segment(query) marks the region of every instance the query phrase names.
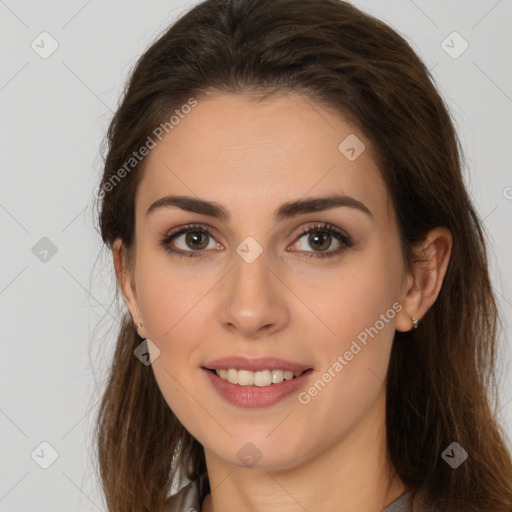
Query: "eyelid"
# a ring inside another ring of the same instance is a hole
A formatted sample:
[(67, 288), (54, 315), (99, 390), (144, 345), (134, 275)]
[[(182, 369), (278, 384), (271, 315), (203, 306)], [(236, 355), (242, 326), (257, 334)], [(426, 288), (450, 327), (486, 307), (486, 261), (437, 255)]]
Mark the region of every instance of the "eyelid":
[(328, 222), (320, 221), (310, 221), (307, 225), (302, 227), (299, 232), (294, 235), (294, 240), (303, 236), (303, 235), (316, 230), (331, 233), (335, 233), (348, 242), (353, 243), (349, 234), (340, 228)]
[(207, 224), (199, 223), (190, 223), (192, 224), (187, 224), (174, 228), (169, 231), (164, 231), (163, 238), (168, 239), (194, 230), (198, 231), (205, 232), (217, 241), (217, 236), (215, 228)]

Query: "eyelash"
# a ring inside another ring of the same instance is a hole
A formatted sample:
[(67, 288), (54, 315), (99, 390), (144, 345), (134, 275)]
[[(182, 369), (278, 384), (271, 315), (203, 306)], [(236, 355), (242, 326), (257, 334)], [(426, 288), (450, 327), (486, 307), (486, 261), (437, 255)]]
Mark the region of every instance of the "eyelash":
[[(302, 238), (304, 235), (312, 233), (326, 233), (333, 236), (341, 243), (341, 247), (332, 252), (327, 252), (305, 251), (309, 256), (304, 255), (300, 250), (295, 252), (311, 259), (318, 258), (327, 258), (337, 256), (346, 249), (354, 245), (350, 237), (343, 233), (330, 223), (316, 222), (305, 227), (296, 237), (298, 239)], [(166, 234), (160, 241), (161, 246), (170, 253), (182, 257), (203, 257), (204, 250), (200, 251), (185, 251), (171, 247), (170, 243), (175, 237), (192, 232), (206, 233), (210, 237), (215, 239), (213, 234), (207, 226), (199, 224), (191, 224), (170, 233)]]

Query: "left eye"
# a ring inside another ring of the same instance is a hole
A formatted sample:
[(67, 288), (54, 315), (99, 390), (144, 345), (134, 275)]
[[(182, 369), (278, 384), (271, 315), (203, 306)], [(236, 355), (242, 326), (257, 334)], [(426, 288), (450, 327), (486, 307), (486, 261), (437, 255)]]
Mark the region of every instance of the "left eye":
[[(313, 226), (307, 227), (298, 237), (299, 240), (305, 237), (305, 243), (311, 247), (314, 247), (315, 251), (305, 251), (310, 259), (317, 257), (321, 258), (335, 256), (341, 253), (345, 248), (352, 247), (353, 243), (349, 236), (343, 233), (330, 224), (318, 223)], [(328, 252), (325, 251), (331, 247), (333, 237), (338, 243), (338, 248)], [(303, 247), (300, 250), (308, 249)]]
[[(305, 243), (301, 248), (299, 244), (299, 250), (307, 250), (306, 244), (315, 248), (315, 251), (319, 251), (322, 252), (330, 248), (332, 244), (333, 235), (325, 231), (314, 231), (310, 230), (309, 232), (301, 236), (299, 239), (304, 239)], [(338, 239), (338, 244), (342, 243)]]
[[(335, 227), (329, 224), (321, 223), (317, 223), (312, 226), (310, 225), (297, 236), (297, 240), (305, 239), (307, 245), (315, 249), (309, 252), (304, 246), (292, 250), (298, 254), (307, 253), (309, 258), (321, 258), (334, 256), (342, 252), (345, 248), (352, 247), (353, 243), (349, 236), (340, 231)], [(217, 242), (210, 231), (206, 226), (196, 225), (190, 225), (178, 230), (167, 235), (161, 240), (161, 244), (165, 250), (175, 255), (189, 257), (201, 257), (206, 249), (218, 249), (222, 248), (221, 244)], [(326, 252), (331, 246), (333, 237), (338, 243), (338, 248), (332, 251)], [(183, 237), (182, 247), (176, 247), (179, 240)]]

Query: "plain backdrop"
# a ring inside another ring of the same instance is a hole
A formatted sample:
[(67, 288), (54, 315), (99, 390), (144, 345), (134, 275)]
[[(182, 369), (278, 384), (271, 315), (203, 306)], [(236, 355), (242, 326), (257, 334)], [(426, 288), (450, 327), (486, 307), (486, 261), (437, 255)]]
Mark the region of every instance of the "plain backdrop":
[[(0, 214), (0, 334), (2, 351), (0, 361), (0, 512), (36, 511), (41, 512), (105, 510), (93, 463), (91, 428), (96, 412), (99, 387), (103, 381), (113, 348), (119, 302), (115, 297), (110, 255), (102, 247), (94, 224), (93, 193), (101, 174), (100, 146), (127, 77), (137, 58), (171, 22), (195, 2), (173, 0), (161, 1), (106, 0), (36, 1), (0, 0), (0, 147), (1, 151)], [(512, 143), (512, 87), (511, 0), (353, 0), (356, 5), (390, 24), (410, 42), (429, 68), (452, 113), (465, 151), (465, 179), (488, 235), (492, 275), (504, 321), (499, 416), (508, 434), (512, 435), (512, 383), (508, 377), (512, 306), (510, 299), (512, 276), (511, 254), (512, 182), (509, 151)]]

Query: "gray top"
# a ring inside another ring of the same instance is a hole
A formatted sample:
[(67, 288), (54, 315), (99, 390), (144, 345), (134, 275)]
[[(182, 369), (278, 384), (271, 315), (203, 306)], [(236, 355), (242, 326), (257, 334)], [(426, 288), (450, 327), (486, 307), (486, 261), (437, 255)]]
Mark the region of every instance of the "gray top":
[[(197, 480), (186, 485), (175, 494), (169, 497), (165, 510), (165, 512), (201, 512), (201, 504), (209, 490), (209, 481), (205, 472)], [(405, 492), (381, 512), (406, 512), (411, 499), (411, 492)]]

